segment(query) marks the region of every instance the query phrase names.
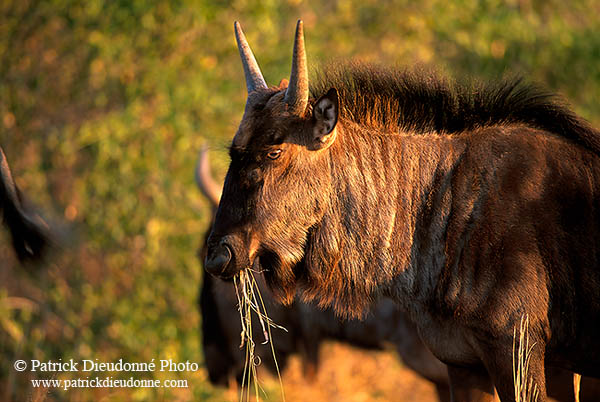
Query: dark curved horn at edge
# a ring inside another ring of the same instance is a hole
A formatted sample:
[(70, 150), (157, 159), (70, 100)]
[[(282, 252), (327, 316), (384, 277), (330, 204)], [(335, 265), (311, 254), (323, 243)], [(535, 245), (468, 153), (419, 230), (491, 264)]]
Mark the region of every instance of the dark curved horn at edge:
[(291, 73), (288, 87), (285, 96), (285, 102), (289, 105), (290, 111), (299, 115), (303, 114), (308, 103), (309, 90), (308, 85), (308, 76), (306, 55), (304, 42), (303, 25), (302, 19), (297, 21)]
[(33, 211), (27, 209), (23, 203), (19, 190), (14, 181), (5, 155), (0, 146), (0, 209), (3, 219), (11, 234), (13, 246), (19, 260), (23, 261), (29, 259), (31, 260), (40, 259), (50, 244), (50, 228), (43, 218)]
[(7, 162), (6, 157), (1, 147), (0, 148), (0, 182), (4, 187), (5, 195), (8, 200), (19, 209), (21, 208), (21, 204), (18, 196), (16, 186), (13, 180), (11, 172)]

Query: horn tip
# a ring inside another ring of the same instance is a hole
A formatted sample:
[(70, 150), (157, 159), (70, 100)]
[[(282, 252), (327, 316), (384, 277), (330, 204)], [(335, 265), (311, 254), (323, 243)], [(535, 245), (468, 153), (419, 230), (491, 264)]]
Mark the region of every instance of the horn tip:
[(296, 34), (295, 36), (302, 39), (304, 37), (303, 26), (303, 22), (300, 18), (297, 22), (296, 29)]

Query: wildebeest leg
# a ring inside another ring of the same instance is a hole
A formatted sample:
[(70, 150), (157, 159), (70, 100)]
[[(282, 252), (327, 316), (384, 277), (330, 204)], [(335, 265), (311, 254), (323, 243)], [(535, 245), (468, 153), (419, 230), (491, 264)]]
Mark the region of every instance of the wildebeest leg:
[(466, 368), (448, 365), (448, 374), (450, 382), (451, 401), (456, 402), (491, 402), (496, 400), (495, 395), (494, 386), (490, 377), (484, 369)]
[[(513, 365), (512, 350), (502, 349), (502, 351), (485, 353), (484, 362), (492, 378), (501, 401), (504, 402), (515, 402), (515, 384), (513, 371)], [(544, 354), (545, 346), (543, 341), (530, 340), (528, 344), (529, 354), (526, 371), (526, 376), (521, 376), (520, 382), (524, 384), (531, 385), (531, 389), (526, 390), (527, 400), (535, 400), (538, 402), (546, 402), (546, 396), (545, 378), (544, 363)], [(538, 399), (533, 399), (534, 386), (539, 394)], [(515, 350), (515, 359), (518, 359), (518, 354)]]
[(448, 385), (446, 384), (439, 383), (435, 383), (436, 392), (438, 397), (439, 402), (449, 402), (451, 401), (450, 390)]
[(303, 373), (306, 380), (310, 383), (312, 383), (316, 380), (319, 363), (319, 353), (321, 340), (315, 335), (317, 331), (310, 332), (304, 331), (302, 339), (300, 342), (299, 347), (302, 356), (303, 364)]
[(305, 379), (310, 383), (314, 383), (316, 379), (317, 375), (318, 362), (318, 358), (313, 358), (309, 356), (308, 358), (304, 360), (303, 365), (303, 371)]

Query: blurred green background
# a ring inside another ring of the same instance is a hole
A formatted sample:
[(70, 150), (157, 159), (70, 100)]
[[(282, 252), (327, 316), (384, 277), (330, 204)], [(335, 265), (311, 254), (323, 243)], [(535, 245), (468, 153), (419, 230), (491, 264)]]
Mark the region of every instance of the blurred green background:
[[(309, 66), (351, 58), (402, 66), (433, 65), (451, 75), (494, 79), (506, 72), (517, 72), (564, 95), (578, 112), (598, 127), (600, 120), (600, 0), (381, 1), (365, 0), (314, 2), (299, 0), (178, 1), (122, 0), (3, 0), (0, 4), (0, 138), (18, 184), (50, 220), (56, 221), (63, 235), (63, 249), (37, 270), (23, 270), (16, 262), (4, 231), (0, 236), (0, 401), (34, 399), (28, 374), (13, 371), (14, 359), (89, 359), (149, 362), (152, 358), (202, 362), (196, 298), (202, 275), (195, 253), (209, 220), (209, 208), (197, 190), (192, 176), (197, 153), (203, 143), (210, 144), (216, 177), (223, 177), (228, 162), (225, 149), (242, 114), (246, 96), (245, 85), (233, 34), (233, 20), (240, 20), (269, 85), (289, 75), (294, 26), (298, 17), (304, 20)], [(188, 379), (191, 388), (182, 390), (148, 389), (51, 391), (46, 400), (223, 400), (222, 390), (209, 386), (205, 371), (170, 373), (163, 378)], [(278, 400), (276, 388), (270, 399)]]

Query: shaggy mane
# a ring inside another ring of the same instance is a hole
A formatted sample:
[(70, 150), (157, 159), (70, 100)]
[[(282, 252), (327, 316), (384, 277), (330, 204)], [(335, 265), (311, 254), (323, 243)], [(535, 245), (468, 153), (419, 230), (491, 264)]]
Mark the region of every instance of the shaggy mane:
[(453, 135), (483, 127), (518, 124), (551, 132), (576, 142), (600, 154), (600, 133), (569, 109), (560, 97), (534, 84), (524, 82), (522, 78), (517, 77), (486, 83), (479, 82), (457, 83), (444, 79), (433, 73), (403, 71), (367, 64), (352, 63), (339, 65), (331, 65), (316, 73), (310, 82), (311, 96), (316, 99), (333, 86), (338, 90), (341, 105), (340, 117), (374, 128), (394, 132), (402, 131), (423, 134), (434, 132)]

